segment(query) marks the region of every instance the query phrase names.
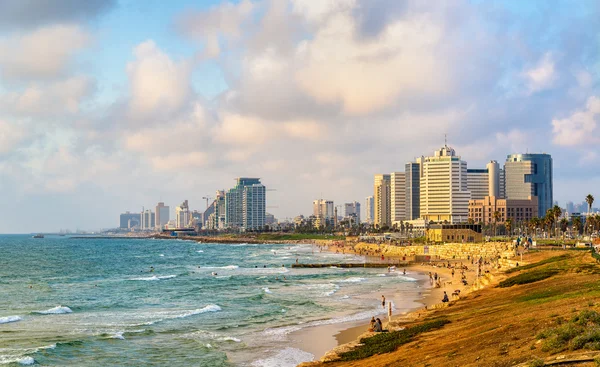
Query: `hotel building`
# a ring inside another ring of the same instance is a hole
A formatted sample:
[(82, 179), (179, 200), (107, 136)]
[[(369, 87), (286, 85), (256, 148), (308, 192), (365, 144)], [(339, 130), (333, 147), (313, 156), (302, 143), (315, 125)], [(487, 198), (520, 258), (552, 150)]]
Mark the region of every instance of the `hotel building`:
[(494, 213), (499, 211), (500, 217), (497, 223), (504, 223), (510, 217), (515, 224), (520, 222), (527, 221), (537, 216), (538, 210), (538, 201), (537, 197), (531, 196), (526, 199), (502, 199), (491, 196), (487, 196), (481, 200), (469, 200), (469, 218), (473, 220), (475, 224), (492, 224), (495, 222)]
[(391, 178), (389, 174), (378, 174), (374, 176), (374, 224), (380, 227), (387, 226), (391, 226)]
[(392, 172), (390, 175), (390, 188), (391, 194), (390, 198), (391, 206), (390, 210), (391, 214), (391, 221), (392, 223), (406, 220), (406, 176), (404, 172)]

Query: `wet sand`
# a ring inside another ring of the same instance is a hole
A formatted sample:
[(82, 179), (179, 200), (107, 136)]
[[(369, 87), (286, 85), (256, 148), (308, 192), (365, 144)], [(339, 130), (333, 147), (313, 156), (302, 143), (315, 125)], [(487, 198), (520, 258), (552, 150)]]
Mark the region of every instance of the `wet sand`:
[[(392, 316), (392, 321), (402, 323), (402, 321), (409, 322), (419, 318), (426, 308), (442, 303), (443, 294), (445, 290), (452, 301), (451, 293), (460, 289), (462, 294), (468, 293), (477, 275), (470, 264), (465, 259), (464, 263), (470, 268), (465, 273), (469, 285), (465, 286), (460, 282), (461, 275), (460, 270), (455, 270), (455, 274), (452, 278), (451, 270), (445, 267), (432, 265), (413, 265), (406, 267), (408, 276), (420, 273), (422, 279), (424, 273), (426, 280), (419, 280), (421, 288), (409, 296), (415, 301), (403, 302), (402, 298), (407, 296), (406, 291), (393, 293), (385, 298), (392, 301), (399, 313)], [(343, 323), (310, 327), (290, 334), (290, 339), (295, 347), (313, 354), (316, 361), (333, 349), (344, 344), (356, 341), (363, 334), (369, 331), (369, 319)], [(437, 273), (441, 278), (441, 288), (436, 288), (431, 285), (428, 279), (428, 272)], [(384, 328), (387, 328), (388, 320), (387, 314), (384, 314), (382, 309), (382, 314), (373, 316), (381, 318)], [(372, 298), (377, 300), (380, 295), (373, 293)], [(451, 263), (460, 264), (460, 259)]]

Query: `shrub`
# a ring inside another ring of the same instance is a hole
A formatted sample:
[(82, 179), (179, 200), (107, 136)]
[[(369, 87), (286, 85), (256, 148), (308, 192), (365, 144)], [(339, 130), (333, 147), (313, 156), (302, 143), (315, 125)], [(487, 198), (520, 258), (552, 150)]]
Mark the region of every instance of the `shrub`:
[(545, 269), (523, 273), (513, 277), (504, 280), (497, 285), (502, 288), (509, 287), (515, 285), (519, 285), (531, 283), (543, 280), (555, 275), (558, 273), (558, 270), (550, 269)]

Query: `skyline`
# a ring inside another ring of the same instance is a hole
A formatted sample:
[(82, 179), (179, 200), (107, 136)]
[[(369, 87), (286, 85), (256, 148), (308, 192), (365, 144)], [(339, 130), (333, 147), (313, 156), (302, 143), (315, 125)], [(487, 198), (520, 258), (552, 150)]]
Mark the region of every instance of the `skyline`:
[(373, 195), (372, 176), (379, 173), (403, 171), (405, 163), (438, 149), (448, 133), (448, 142), (471, 168), (482, 168), (492, 159), (502, 164), (508, 154), (548, 152), (554, 159), (554, 199), (563, 205), (569, 201), (580, 203), (588, 193), (600, 196), (600, 162), (593, 147), (600, 139), (600, 5), (594, 1), (569, 2), (485, 3), (473, 0), (436, 3), (350, 0), (325, 2), (303, 1), (200, 1), (148, 2), (91, 0), (86, 2), (54, 1), (48, 5), (8, 0), (0, 4), (0, 182), (5, 212), (0, 221), (0, 233), (112, 228), (119, 214), (164, 202), (172, 208), (187, 198), (192, 209), (205, 210), (204, 196), (214, 196), (215, 190), (232, 187), (235, 177), (260, 177), (265, 186), (278, 190), (267, 194), (267, 205), (280, 207), (268, 211), (281, 219), (311, 212), (311, 202), (320, 197), (342, 204)]

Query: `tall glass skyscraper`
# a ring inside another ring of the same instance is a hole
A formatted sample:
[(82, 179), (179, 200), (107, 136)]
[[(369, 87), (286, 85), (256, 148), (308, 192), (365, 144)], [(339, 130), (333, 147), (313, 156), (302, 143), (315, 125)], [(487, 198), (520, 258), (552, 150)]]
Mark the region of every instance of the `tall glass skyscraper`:
[(266, 196), (266, 188), (261, 183), (259, 178), (237, 178), (236, 186), (229, 190), (225, 195), (225, 220), (227, 228), (238, 228), (244, 230), (259, 230), (263, 228), (265, 224)]
[(406, 196), (405, 203), (406, 214), (405, 216), (406, 220), (414, 220), (420, 218), (420, 189), (421, 167), (421, 159), (417, 159), (417, 162), (412, 162), (406, 163), (405, 168), (406, 179), (405, 182), (406, 186), (405, 191)]
[(549, 154), (513, 154), (508, 156), (505, 165), (505, 185), (506, 197), (509, 199), (527, 199), (531, 196), (538, 196), (538, 217), (544, 216), (547, 210), (551, 208), (553, 204), (553, 176), (552, 159)]

